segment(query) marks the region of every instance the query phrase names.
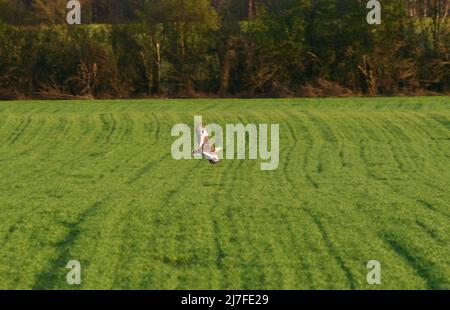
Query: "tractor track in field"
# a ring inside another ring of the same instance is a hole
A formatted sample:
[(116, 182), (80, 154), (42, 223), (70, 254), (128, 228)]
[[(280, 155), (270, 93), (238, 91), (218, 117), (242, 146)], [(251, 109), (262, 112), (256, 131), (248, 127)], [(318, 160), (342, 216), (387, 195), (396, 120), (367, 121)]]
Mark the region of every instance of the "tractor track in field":
[[(308, 207), (308, 203), (304, 202), (303, 206), (303, 210), (307, 216), (308, 216), (317, 228), (321, 236), (322, 240), (324, 240), (327, 251), (331, 257), (335, 260), (337, 265), (342, 271), (347, 281), (348, 286), (352, 289), (356, 289), (355, 280), (351, 270), (347, 265), (330, 239), (325, 227), (320, 218), (319, 215), (314, 214), (310, 207)], [(320, 135), (325, 143), (331, 143), (337, 146), (337, 139), (328, 125), (325, 120), (315, 119), (319, 117), (308, 112), (308, 119), (312, 125), (313, 124), (317, 131)], [(306, 126), (306, 130), (308, 134), (308, 137), (313, 137), (311, 132)], [(318, 183), (316, 187), (314, 188), (319, 188)], [(322, 152), (323, 148), (319, 151)]]
[(19, 217), (19, 219), (18, 219), (11, 225), (9, 227), (5, 234), (0, 241), (1, 246), (0, 247), (1, 248), (3, 248), (9, 241), (12, 236), (17, 230), (20, 225), (24, 223), (23, 218), (24, 217)]
[[(171, 215), (170, 211), (172, 210), (173, 206), (171, 206), (175, 197), (180, 195), (187, 187), (185, 186), (188, 179), (198, 167), (195, 164), (196, 161), (192, 160), (193, 165), (190, 169), (186, 170), (177, 177), (177, 182), (170, 185), (170, 190), (169, 188), (165, 189), (163, 196), (160, 201), (155, 207), (151, 209), (152, 215), (150, 220), (152, 224), (153, 230), (161, 233), (161, 227), (164, 228), (173, 225), (170, 215)], [(157, 244), (156, 239), (161, 238), (161, 236), (155, 236), (151, 235), (150, 238), (150, 244)], [(157, 256), (153, 258), (164, 263), (170, 264), (170, 261), (165, 261), (166, 257)], [(163, 236), (166, 238), (169, 236)]]
[[(431, 133), (429, 132), (430, 128), (425, 126), (426, 124), (430, 124), (430, 118), (423, 115), (410, 115), (411, 122), (415, 122), (413, 123), (424, 133), (428, 136), (430, 140), (434, 142), (433, 145), (438, 151), (438, 152), (442, 154), (446, 154), (448, 153), (444, 150), (442, 148), (438, 142), (437, 138)], [(431, 119), (432, 120), (435, 125), (437, 123), (435, 122)], [(434, 129), (434, 126), (430, 127)]]
[[(324, 171), (324, 163), (323, 156), (327, 147), (332, 146), (332, 150), (337, 153), (338, 149), (342, 151), (342, 147), (339, 145), (339, 141), (327, 121), (322, 117), (318, 114), (306, 113), (310, 121), (320, 134), (322, 143), (321, 142), (320, 148), (318, 152), (317, 158), (316, 173), (321, 175)], [(326, 155), (330, 155), (329, 150)], [(341, 164), (342, 162), (342, 156), (341, 158)]]
[(296, 148), (298, 147), (299, 143), (299, 141), (292, 126), (289, 122), (285, 122), (295, 142), (294, 143), (287, 151), (286, 154), (283, 169), (283, 173), (291, 187), (291, 188), (295, 189), (294, 181), (290, 177), (288, 171), (289, 164), (291, 161), (291, 156)]
[(119, 139), (121, 143), (123, 143), (130, 140), (128, 139), (132, 137), (132, 135), (134, 127), (134, 122), (132, 118), (128, 115), (129, 114), (124, 112), (120, 115), (122, 115), (122, 119), (123, 119), (125, 123), (125, 127), (122, 134)]
[[(371, 129), (374, 128), (378, 128), (377, 132), (373, 130), (367, 131), (363, 131), (367, 134), (377, 135), (377, 137), (373, 136), (369, 136), (369, 140), (363, 140), (366, 141), (389, 141), (387, 143), (390, 147), (391, 154), (397, 164), (398, 168), (404, 173), (409, 175), (410, 171), (407, 169), (401, 169), (401, 167), (407, 167), (406, 163), (403, 163), (403, 159), (409, 156), (411, 152), (411, 148), (405, 148), (405, 150), (408, 154), (401, 153), (397, 154), (397, 149), (391, 144), (392, 139), (397, 139), (400, 128), (394, 128), (387, 126), (380, 126), (371, 119), (367, 119), (372, 125)], [(438, 242), (442, 243), (443, 241), (429, 226), (416, 220), (416, 223), (429, 235)], [(388, 243), (388, 247), (398, 255), (403, 257), (404, 253), (398, 250), (398, 246), (394, 249), (392, 244), (383, 235), (379, 234), (378, 236), (384, 243)], [(365, 147), (363, 142), (361, 142), (360, 154), (366, 164), (366, 167), (370, 166), (369, 161), (366, 155)], [(419, 269), (418, 274), (422, 279), (428, 283), (430, 282), (429, 275), (420, 270)], [(383, 181), (383, 185), (392, 190), (392, 187), (387, 184), (385, 180), (378, 177), (373, 174), (369, 173), (374, 179)], [(417, 264), (411, 264), (411, 257), (408, 257), (405, 262), (417, 271)], [(357, 207), (356, 211), (366, 215), (366, 213), (358, 208)], [(370, 220), (371, 216), (362, 215)], [(383, 136), (383, 139), (379, 137), (380, 132)], [(399, 195), (404, 196), (403, 194), (396, 191)], [(386, 134), (388, 131), (392, 136)], [(406, 134), (403, 134), (403, 138), (405, 138)], [(403, 147), (402, 143), (401, 147)], [(405, 199), (409, 197), (405, 197)]]
[[(404, 169), (405, 164), (404, 164), (402, 159), (410, 158), (414, 156), (413, 153), (409, 137), (407, 137), (408, 139), (397, 139), (398, 135), (397, 133), (401, 132), (401, 136), (405, 138), (406, 136), (401, 129), (396, 126), (397, 130), (390, 130), (393, 129), (389, 126), (384, 125), (387, 123), (382, 124), (383, 126), (379, 126), (373, 122), (372, 126), (376, 128), (379, 127), (378, 134), (383, 136), (388, 141), (392, 141), (390, 140), (395, 139), (398, 141), (406, 141), (406, 143), (399, 143), (398, 147), (394, 147), (392, 143), (388, 143), (392, 156), (403, 174), (404, 174), (409, 178), (417, 178), (419, 175), (421, 180), (426, 180), (430, 177), (425, 173), (424, 173), (419, 169), (412, 172), (408, 169)], [(382, 180), (384, 185), (388, 188), (406, 199), (412, 200), (411, 196), (404, 194), (401, 190), (394, 188), (389, 184), (387, 179)], [(405, 151), (407, 155), (403, 153), (398, 153), (398, 150), (404, 146), (405, 144)], [(439, 213), (448, 216), (444, 212)], [(434, 184), (432, 185), (435, 187), (438, 185)], [(438, 211), (437, 209), (433, 209), (431, 210)]]
[[(212, 229), (213, 227), (214, 241), (213, 239), (216, 254), (215, 263), (217, 269), (222, 271), (227, 267), (224, 263), (225, 259), (233, 255), (233, 253), (227, 252), (226, 247), (222, 244), (227, 242), (231, 246), (241, 252), (242, 245), (239, 241), (238, 232), (236, 229), (241, 221), (236, 220), (237, 215), (233, 211), (234, 204), (230, 206), (231, 201), (227, 199), (227, 206), (221, 213), (222, 223), (227, 223), (230, 237), (223, 241), (221, 239), (221, 226), (222, 226), (218, 220), (219, 215), (216, 214), (214, 205), (210, 210), (210, 214)], [(232, 199), (229, 188), (232, 192), (233, 184), (239, 181), (239, 177), (244, 165), (244, 160), (237, 160), (237, 164), (233, 164), (233, 169), (227, 173), (223, 170), (219, 179), (219, 183), (222, 187), (227, 189), (226, 193), (223, 193), (219, 195), (229, 196)], [(230, 283), (228, 274), (226, 272), (222, 274), (223, 287), (232, 287), (234, 283)], [(241, 285), (245, 287), (247, 281), (246, 276), (241, 274), (239, 280)], [(234, 117), (243, 124), (245, 124), (247, 120), (238, 115), (233, 113)], [(265, 280), (260, 278), (256, 281), (260, 284)], [(231, 166), (231, 162), (226, 162), (222, 161), (222, 164), (229, 163)]]
[[(13, 140), (18, 131), (19, 133), (22, 127), (25, 123), (25, 119), (22, 117), (21, 116), (20, 120), (13, 119), (9, 122), (12, 126), (12, 128), (11, 129), (7, 128), (4, 129), (6, 130), (4, 131), (9, 131), (9, 135), (5, 132), (5, 139), (4, 140), (1, 144), (2, 146), (7, 144), (10, 145), (12, 141)], [(9, 116), (8, 119), (10, 118)]]
[(367, 148), (365, 144), (367, 140), (365, 139), (360, 139), (359, 142), (359, 157), (362, 163), (362, 165), (366, 171), (367, 176), (371, 179), (380, 181), (380, 179), (373, 173), (372, 168), (375, 164), (369, 161)]
[(146, 146), (142, 148), (130, 155), (124, 160), (119, 164), (115, 165), (114, 167), (110, 169), (110, 172), (113, 173), (115, 172), (126, 164), (127, 164), (137, 157), (138, 156), (143, 153), (150, 150), (154, 147), (154, 144), (148, 146)]
[[(226, 257), (226, 253), (223, 247), (219, 238), (220, 234), (220, 227), (219, 223), (214, 215), (214, 208), (210, 208), (210, 215), (213, 228), (214, 238), (214, 245), (216, 252), (216, 256), (215, 263), (216, 261), (216, 266), (219, 270), (223, 270), (224, 266), (223, 261)], [(219, 182), (219, 184), (223, 186), (227, 183), (225, 181), (227, 178), (227, 174), (226, 176), (224, 169), (220, 175)], [(228, 217), (229, 214), (225, 212), (225, 213)], [(231, 218), (228, 218), (229, 221), (231, 221)]]
[[(35, 144), (31, 142), (35, 141), (40, 134), (43, 135), (46, 130), (43, 130), (50, 127), (45, 125), (49, 123), (45, 120), (39, 123), (36, 123), (36, 129), (32, 131), (31, 136), (28, 134), (29, 138), (26, 143), (15, 143), (15, 145), (25, 146), (29, 146), (28, 148), (19, 152), (8, 157), (4, 157), (0, 158), (0, 162), (10, 162), (14, 163), (26, 159), (26, 156), (35, 153), (40, 149), (42, 149), (46, 146), (45, 150), (54, 149), (54, 145), (49, 145), (36, 142)], [(28, 127), (28, 133), (32, 127)]]
[[(287, 151), (285, 155), (285, 163), (283, 167), (283, 175), (288, 183), (290, 188), (293, 193), (296, 193), (295, 197), (303, 204), (304, 202), (300, 200), (295, 182), (290, 176), (288, 167), (292, 157), (293, 158), (294, 150), (298, 149), (299, 139), (292, 125), (289, 121), (286, 121), (286, 125), (288, 128), (291, 135), (295, 142)], [(289, 241), (293, 246), (297, 246), (299, 241), (294, 232), (291, 221), (286, 221), (286, 227), (289, 234)], [(305, 274), (309, 285), (313, 285), (313, 277), (310, 271), (309, 267), (303, 258), (301, 258), (300, 261), (303, 270), (301, 272)], [(289, 218), (285, 211), (283, 212), (286, 219)], [(300, 206), (300, 210), (304, 213), (304, 208)], [(280, 208), (280, 209), (284, 211), (284, 208)]]
[(158, 126), (156, 127), (155, 136), (155, 140), (158, 141), (160, 140), (160, 132), (161, 126), (159, 125), (160, 123), (159, 119), (157, 117), (153, 112), (152, 115), (155, 119), (156, 123), (157, 121)]
[[(369, 158), (369, 153), (366, 148), (369, 145), (368, 142), (373, 141), (378, 141), (378, 143), (384, 143), (384, 145), (389, 146), (386, 149), (390, 151), (390, 156), (400, 172), (406, 177), (413, 176), (404, 167), (405, 165), (402, 159), (407, 157), (402, 153), (398, 153), (399, 147), (394, 147), (391, 141), (396, 138), (395, 132), (391, 132), (391, 128), (384, 125), (378, 125), (371, 122), (373, 127), (378, 128), (377, 132), (371, 128), (369, 131), (365, 125), (361, 127), (366, 135), (367, 139), (360, 140), (360, 157), (369, 177), (374, 180), (379, 181), (388, 189), (400, 195), (404, 195), (402, 193), (392, 187), (387, 177), (376, 175), (373, 171), (379, 163), (372, 162)], [(387, 131), (390, 135), (386, 134)]]
[(350, 268), (346, 264), (344, 260), (338, 252), (332, 241), (330, 239), (322, 222), (319, 218), (319, 216), (315, 216), (308, 207), (303, 209), (305, 213), (309, 216), (316, 226), (320, 232), (321, 236), (325, 243), (330, 256), (334, 258), (341, 270), (343, 271), (346, 278), (349, 286), (352, 290), (356, 290), (355, 280), (352, 273)]
[[(415, 178), (419, 177), (424, 183), (429, 180), (429, 175), (423, 172), (424, 168), (423, 166), (419, 166), (415, 160), (418, 156), (419, 151), (416, 150), (412, 144), (412, 139), (398, 139), (399, 135), (406, 136), (403, 129), (397, 126), (387, 124), (389, 125), (383, 127), (387, 130), (379, 130), (387, 137), (389, 136), (384, 133), (389, 132), (394, 139), (401, 141), (396, 148), (390, 141), (391, 152), (396, 155), (396, 161), (399, 161), (402, 166), (402, 171), (404, 173), (410, 178)], [(409, 166), (412, 165), (417, 169), (412, 170), (403, 168), (405, 166)], [(427, 183), (436, 188), (440, 186), (435, 183)], [(404, 148), (404, 152), (399, 152), (400, 148)], [(398, 129), (390, 130), (392, 126)], [(372, 125), (376, 127), (376, 124)], [(399, 158), (403, 158), (403, 161)], [(439, 189), (442, 191), (445, 189)]]
[[(432, 114), (431, 115), (431, 119), (435, 121), (441, 125), (444, 126), (447, 131), (450, 131), (450, 119), (448, 118), (443, 117), (442, 115)], [(448, 138), (447, 139), (448, 141)]]
[[(402, 115), (400, 118), (404, 126), (406, 126), (409, 131), (413, 134), (416, 139), (424, 140), (428, 140), (428, 142), (432, 142), (427, 144), (427, 149), (430, 148), (429, 151), (433, 150), (436, 153), (441, 154), (445, 154), (440, 147), (436, 147), (438, 146), (434, 138), (428, 133), (423, 130), (421, 122), (417, 122), (417, 121), (412, 119), (411, 115)], [(416, 152), (416, 158), (419, 158), (420, 153), (416, 146), (410, 146), (415, 148)], [(420, 168), (424, 168), (423, 161)]]
[[(223, 270), (225, 267), (223, 262), (227, 255), (225, 250), (220, 239), (221, 234), (220, 233), (220, 227), (219, 223), (214, 215), (214, 207), (210, 209), (210, 215), (212, 223), (214, 236), (214, 245), (216, 252), (216, 258), (215, 262), (216, 266), (219, 270)], [(232, 215), (229, 211), (229, 208), (227, 208), (224, 213), (227, 218), (228, 223), (233, 223), (233, 219)], [(227, 179), (227, 174), (222, 172), (219, 183), (226, 188), (226, 184), (225, 179)], [(243, 161), (239, 161), (239, 163), (233, 171), (232, 175), (234, 181), (236, 175), (243, 163)], [(226, 273), (224, 276), (226, 277)]]
[(32, 121), (31, 116), (26, 117), (26, 121), (21, 122), (14, 130), (13, 132), (8, 139), (8, 140), (12, 140), (8, 143), (11, 145), (11, 144), (15, 144), (22, 135), (30, 125)]
[[(390, 137), (384, 134), (386, 130), (391, 134), (393, 134), (393, 139), (397, 139), (408, 141), (407, 136), (403, 133), (401, 128), (397, 127), (388, 126), (384, 128), (379, 128), (376, 134), (374, 130), (365, 130), (368, 128), (363, 124), (359, 124), (368, 135), (369, 133), (369, 141), (371, 140), (390, 141)], [(421, 263), (420, 258), (415, 257), (411, 255), (406, 256), (406, 260), (428, 284), (430, 288), (436, 288), (433, 284), (433, 280), (427, 272), (420, 268)], [(382, 180), (386, 187), (393, 191), (393, 188), (388, 184), (386, 180), (375, 175), (369, 167), (373, 166), (369, 159), (368, 159), (365, 147), (365, 140), (360, 140), (360, 156), (368, 169), (368, 176), (376, 180)], [(393, 147), (392, 143), (387, 143), (390, 147), (391, 154), (399, 169), (403, 173), (410, 176), (409, 170), (404, 169), (403, 159), (406, 158), (403, 153), (399, 154), (397, 152), (398, 148)], [(333, 251), (332, 245), (327, 237), (322, 224), (318, 218), (313, 216), (310, 210), (307, 212), (320, 228), (320, 230), (324, 239), (327, 243), (332, 253)], [(405, 252), (401, 250), (402, 243), (398, 241), (394, 246), (389, 240), (383, 239), (384, 241), (389, 243), (391, 250), (392, 248), (399, 255), (405, 258)], [(350, 270), (346, 268), (345, 264), (338, 256), (338, 262), (342, 269), (346, 271), (347, 278), (351, 281), (351, 274)], [(423, 225), (419, 225), (427, 234), (431, 235), (431, 237), (439, 242), (440, 239), (436, 239), (437, 236), (427, 227)], [(398, 194), (407, 198), (404, 194), (394, 189), (394, 191)], [(381, 133), (385, 136), (382, 139), (379, 135), (377, 139), (374, 135), (378, 135)], [(410, 156), (411, 154), (411, 149), (404, 149)], [(371, 122), (373, 127), (374, 122)]]
[(442, 216), (450, 220), (450, 215), (436, 208), (430, 203), (422, 199), (417, 199), (416, 202), (418, 203), (429, 210), (430, 210), (441, 215)]
[(409, 264), (416, 272), (420, 278), (424, 280), (427, 285), (428, 289), (433, 290), (447, 289), (446, 285), (450, 285), (449, 280), (445, 278), (445, 275), (438, 275), (438, 272), (434, 272), (433, 273), (434, 269), (428, 267), (433, 265), (432, 261), (424, 260), (424, 257), (419, 256), (410, 248), (402, 242), (395, 236), (388, 232), (389, 233), (380, 233), (379, 238), (385, 242), (398, 256), (403, 258), (407, 264)]
[[(41, 122), (35, 121), (31, 121), (29, 125), (25, 128), (23, 128), (23, 133), (22, 131), (21, 135), (27, 133), (28, 135), (28, 140), (24, 143), (17, 143), (17, 140), (21, 137), (17, 137), (17, 139), (15, 143), (17, 145), (22, 145), (26, 144), (27, 145), (32, 144), (32, 143), (42, 132), (47, 122), (46, 120), (42, 120)], [(7, 137), (6, 140), (8, 140), (11, 138), (11, 134), (8, 139)], [(34, 148), (35, 146), (31, 147), (33, 148), (29, 148), (30, 150)], [(16, 156), (21, 156), (22, 154), (21, 152), (20, 154)], [(14, 156), (10, 156), (12, 157), (10, 158), (16, 157)], [(10, 147), (11, 143), (8, 146)]]
[[(352, 289), (356, 289), (355, 283), (356, 283), (351, 271), (347, 266), (344, 261), (338, 253), (330, 239), (322, 223), (317, 216), (316, 217), (307, 206), (307, 202), (302, 199), (298, 192), (294, 182), (289, 178), (288, 171), (285, 170), (284, 174), (290, 185), (291, 191), (296, 199), (301, 202), (302, 207), (299, 209), (308, 216), (317, 229), (325, 243), (327, 250), (330, 255), (336, 262), (339, 267), (343, 272), (347, 280), (348, 285)], [(289, 125), (290, 131), (295, 141), (298, 141), (294, 132), (292, 129), (291, 125)], [(310, 283), (312, 283), (312, 276), (309, 274), (307, 274)], [(290, 153), (295, 149), (295, 145), (294, 147), (290, 148)], [(293, 238), (294, 235), (291, 228), (290, 232)], [(307, 136), (309, 136), (311, 132), (307, 131)], [(285, 155), (290, 158), (289, 152)], [(307, 266), (304, 266), (306, 271), (308, 270)], [(314, 185), (313, 187), (317, 189)], [(311, 115), (308, 117), (312, 117)]]
[(315, 126), (321, 134), (325, 142), (328, 142), (333, 144), (337, 144), (338, 140), (333, 132), (333, 131), (326, 121), (318, 115), (310, 112), (307, 113), (304, 114), (308, 115), (308, 118), (312, 124), (316, 125)]
[(58, 286), (58, 284), (63, 283), (65, 279), (63, 269), (71, 258), (70, 256), (71, 248), (79, 236), (82, 232), (82, 224), (89, 218), (98, 212), (105, 206), (105, 202), (111, 197), (109, 196), (105, 197), (105, 198), (98, 200), (92, 204), (78, 216), (77, 220), (72, 222), (61, 222), (60, 224), (67, 228), (68, 231), (64, 238), (57, 242), (54, 246), (57, 249), (55, 258), (51, 260), (44, 270), (37, 274), (33, 288), (39, 290), (46, 289), (50, 289)]
[[(129, 279), (123, 272), (120, 272), (120, 267), (126, 265), (130, 264), (130, 254), (136, 248), (138, 242), (134, 239), (136, 238), (133, 234), (136, 227), (134, 227), (129, 224), (131, 220), (135, 217), (139, 217), (138, 213), (134, 213), (140, 211), (133, 208), (128, 207), (121, 217), (118, 221), (120, 229), (119, 230), (121, 236), (124, 236), (120, 243), (118, 253), (120, 253), (115, 263), (114, 268), (113, 275), (113, 279), (112, 283), (121, 283), (121, 289), (132, 289), (132, 286), (128, 283)], [(149, 287), (145, 280), (143, 279), (140, 285), (144, 288), (148, 288)], [(133, 198), (128, 204), (128, 206), (134, 205), (136, 202)], [(133, 242), (129, 242), (129, 240), (133, 240)]]
[[(406, 149), (407, 147), (410, 157), (410, 162), (413, 163), (416, 169), (416, 173), (421, 171), (425, 169), (425, 159), (421, 155), (421, 150), (415, 146), (410, 142), (406, 143)], [(411, 134), (411, 140), (416, 140), (418, 139), (423, 140), (425, 136), (419, 132), (418, 132), (416, 127), (415, 127), (410, 123), (410, 119), (402, 115), (398, 117), (402, 122), (404, 129), (402, 130), (408, 130)]]
[(304, 137), (307, 138), (305, 137), (309, 138), (304, 140), (308, 143), (307, 144), (306, 149), (304, 153), (303, 162), (303, 172), (304, 170), (306, 180), (307, 180), (315, 190), (319, 189), (319, 183), (316, 182), (308, 170), (308, 167), (310, 155), (314, 145), (314, 141), (313, 140), (311, 131), (306, 126), (302, 125), (302, 129), (305, 133)]
[(71, 126), (67, 118), (63, 117), (59, 117), (58, 119), (58, 123), (57, 128), (56, 127), (57, 132), (61, 132), (63, 135), (65, 137), (69, 131)]
[[(216, 218), (212, 218), (212, 222), (214, 234), (214, 243), (217, 255), (216, 260), (216, 265), (219, 270), (223, 270), (225, 267), (223, 262), (230, 254), (225, 251), (220, 239), (219, 228), (219, 223)], [(231, 191), (235, 182), (239, 182), (239, 174), (244, 164), (244, 160), (237, 160), (239, 164), (235, 164), (232, 170), (228, 174), (222, 173), (220, 184), (222, 184), (224, 188), (228, 188), (227, 189), (226, 195), (232, 199)], [(226, 218), (226, 222), (233, 227), (230, 231), (231, 236), (229, 242), (233, 244), (236, 248), (240, 248), (242, 246), (239, 242), (238, 233), (235, 229), (238, 225), (236, 222), (232, 209), (228, 206), (223, 213)], [(242, 124), (246, 124), (246, 120), (238, 114), (232, 113), (235, 118)], [(228, 282), (226, 272), (225, 274), (225, 280)], [(225, 179), (229, 180), (229, 182), (225, 182)], [(240, 282), (244, 281), (241, 277)]]
[[(389, 133), (392, 137), (394, 139), (401, 142), (397, 144), (397, 147), (394, 146), (391, 139), (389, 142), (390, 147), (395, 159), (399, 164), (401, 171), (408, 175), (408, 176), (413, 177), (419, 174), (423, 177), (428, 178), (428, 175), (422, 172), (423, 167), (418, 166), (417, 162), (412, 158), (417, 158), (417, 151), (413, 149), (412, 144), (412, 139), (405, 133), (403, 128), (402, 128), (397, 125), (387, 122), (382, 124), (386, 130), (379, 130), (387, 137), (389, 136), (385, 133)], [(404, 166), (411, 166), (406, 162), (407, 160), (416, 168), (413, 175), (410, 171), (410, 169), (405, 169)], [(404, 150), (402, 153), (401, 150), (402, 147)], [(399, 158), (402, 157), (403, 161)], [(406, 124), (403, 121), (402, 124)], [(373, 126), (377, 126), (375, 123)]]
[[(2, 135), (2, 131), (5, 125), (5, 124), (9, 123), (10, 115), (7, 115), (4, 119), (0, 119), (0, 138)], [(4, 111), (2, 110), (1, 112), (0, 110), (0, 114)]]
[(143, 166), (139, 169), (137, 173), (135, 173), (133, 177), (129, 178), (126, 182), (127, 185), (131, 185), (135, 183), (143, 177), (150, 171), (161, 163), (166, 159), (171, 158), (171, 154), (163, 154), (160, 158), (149, 161)]
[[(410, 150), (404, 149), (402, 153), (403, 143), (398, 143), (394, 145), (394, 141), (403, 141), (402, 139), (409, 142), (409, 137), (405, 136), (402, 131), (399, 127), (388, 122), (384, 122), (379, 126), (369, 119), (368, 121), (373, 128), (378, 128), (377, 133), (385, 142), (388, 146), (391, 156), (396, 165), (398, 170), (404, 175), (410, 175), (408, 170), (405, 167), (407, 163), (404, 161), (407, 160), (407, 155), (411, 155)], [(414, 162), (412, 166), (417, 166)], [(395, 139), (401, 137), (401, 139)]]
[[(125, 164), (129, 163), (131, 161), (139, 155), (154, 148), (160, 141), (159, 139), (160, 127), (161, 127), (159, 121), (157, 121), (153, 124), (156, 124), (155, 130), (155, 138), (154, 142), (146, 146), (135, 152), (129, 156), (122, 162), (111, 169), (110, 172), (113, 173), (115, 172)], [(148, 163), (142, 168), (141, 172), (136, 175), (126, 183), (131, 184), (132, 184), (145, 174), (145, 173), (149, 171), (150, 167), (150, 163)], [(147, 132), (151, 133), (154, 131), (150, 130), (145, 124), (144, 128), (144, 131)], [(163, 157), (158, 160), (152, 163), (159, 162), (166, 157), (166, 155), (163, 156)]]
[[(410, 252), (406, 246), (397, 237), (396, 239), (390, 229), (382, 233), (381, 232), (378, 236), (390, 249), (403, 258), (407, 264), (411, 266), (412, 269), (416, 271), (419, 276), (425, 281), (430, 289), (437, 289), (434, 277), (429, 269), (422, 266), (428, 264), (423, 261), (423, 256), (418, 256)], [(393, 129), (392, 127), (381, 124), (381, 127), (376, 124), (371, 124), (380, 129), (377, 131), (370, 131), (374, 134), (378, 136), (381, 141), (390, 141), (390, 139), (395, 139), (398, 141), (403, 141), (402, 139), (398, 139), (399, 128)], [(384, 178), (380, 178), (369, 172), (369, 176), (376, 180), (381, 180), (384, 187), (389, 190), (405, 199), (413, 201), (413, 199), (388, 183), (388, 179)], [(391, 155), (394, 161), (398, 164), (401, 160), (398, 154), (396, 154), (398, 148), (394, 148), (392, 144), (386, 143), (391, 146), (390, 148)], [(435, 240), (439, 243), (439, 239), (434, 238), (432, 233), (422, 225), (417, 225)], [(410, 178), (411, 174), (407, 169), (400, 169), (401, 165), (398, 165), (399, 170)], [(368, 159), (364, 152), (362, 157), (366, 163), (365, 167), (370, 167)], [(405, 139), (405, 135), (403, 133), (402, 136), (405, 141), (409, 141), (409, 139)], [(361, 140), (360, 146), (364, 148), (364, 144)], [(369, 141), (374, 137), (368, 136)], [(366, 135), (370, 133), (365, 130)], [(391, 136), (387, 135), (386, 132), (388, 132)], [(401, 158), (405, 158), (404, 154)], [(417, 224), (417, 219), (415, 223)]]
[(433, 228), (426, 224), (421, 220), (420, 219), (416, 219), (416, 224), (423, 229), (424, 232), (426, 233), (433, 239), (442, 246), (446, 246), (446, 242), (437, 234)]
[(95, 120), (93, 120), (89, 117), (92, 115), (81, 115), (79, 119), (80, 121), (80, 129), (82, 129), (82, 133), (79, 137), (79, 141), (85, 138), (90, 133), (95, 129)]
[(113, 113), (103, 113), (98, 115), (102, 124), (102, 131), (107, 133), (106, 134), (106, 135), (103, 139), (103, 144), (111, 143), (110, 142), (111, 138), (115, 132), (116, 130), (117, 123), (113, 115)]
[[(403, 241), (393, 235), (394, 231), (389, 230), (379, 236), (389, 247), (392, 250), (398, 255), (404, 258), (405, 262), (410, 265), (412, 269), (416, 271), (419, 276), (425, 281), (430, 289), (434, 289), (438, 288), (435, 282), (434, 276), (429, 268), (430, 267), (424, 268), (424, 265), (433, 266), (424, 260), (424, 256), (416, 253), (411, 252), (409, 248), (405, 245)], [(387, 127), (385, 122), (384, 126), (378, 130), (378, 134), (383, 134), (387, 139), (392, 138), (397, 140), (395, 141), (400, 141), (400, 146), (404, 145), (403, 141), (408, 144), (409, 139), (405, 139), (405, 135), (397, 126), (393, 129), (392, 125)], [(396, 187), (393, 187), (386, 178), (382, 183), (388, 189), (407, 200), (411, 200), (413, 203), (413, 198), (406, 194)], [(436, 235), (429, 231), (431, 230), (423, 225), (417, 225), (417, 218), (414, 223), (418, 226), (434, 240), (439, 243), (439, 239), (436, 239)], [(409, 177), (415, 177), (417, 176), (406, 169), (402, 169), (402, 172)], [(399, 148), (394, 148), (392, 145), (391, 152), (394, 156)], [(411, 150), (408, 145), (404, 150), (411, 156)], [(395, 160), (400, 161), (398, 154)], [(406, 158), (402, 152), (402, 159)], [(388, 137), (387, 132), (393, 137)], [(426, 175), (422, 175), (422, 177), (427, 177)], [(391, 237), (386, 237), (387, 235)]]

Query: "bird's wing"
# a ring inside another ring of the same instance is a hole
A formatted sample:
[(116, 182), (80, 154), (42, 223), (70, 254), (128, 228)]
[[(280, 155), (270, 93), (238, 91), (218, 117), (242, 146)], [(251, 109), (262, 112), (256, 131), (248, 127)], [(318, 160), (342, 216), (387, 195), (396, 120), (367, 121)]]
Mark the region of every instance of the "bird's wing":
[(198, 127), (196, 130), (197, 145), (201, 148), (207, 139), (205, 138), (208, 138), (208, 133), (205, 128), (201, 127)]
[(204, 151), (203, 154), (207, 160), (211, 160), (215, 162), (219, 162), (219, 158), (217, 154), (213, 152)]

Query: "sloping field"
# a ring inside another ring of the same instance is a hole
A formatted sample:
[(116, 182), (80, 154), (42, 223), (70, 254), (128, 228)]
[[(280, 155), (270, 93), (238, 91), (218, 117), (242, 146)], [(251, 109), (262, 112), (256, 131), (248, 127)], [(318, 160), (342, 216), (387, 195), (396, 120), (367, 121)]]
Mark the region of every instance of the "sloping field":
[[(303, 100), (247, 100), (44, 102), (0, 102), (0, 288), (66, 289), (66, 265), (69, 260), (80, 260), (82, 268), (82, 289), (450, 289), (450, 97), (434, 98), (398, 98)], [(175, 161), (171, 157), (171, 126), (181, 122), (192, 125), (195, 114), (202, 115), (206, 123), (280, 123), (280, 165), (277, 171), (259, 171), (259, 161), (226, 160), (217, 166), (194, 160)], [(366, 281), (368, 260), (380, 260), (382, 271), (382, 285), (370, 286)]]

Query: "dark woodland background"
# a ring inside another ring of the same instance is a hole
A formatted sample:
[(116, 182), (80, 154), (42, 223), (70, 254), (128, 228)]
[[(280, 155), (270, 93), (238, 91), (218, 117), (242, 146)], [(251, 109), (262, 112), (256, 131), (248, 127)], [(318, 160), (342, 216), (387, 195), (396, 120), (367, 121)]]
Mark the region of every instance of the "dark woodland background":
[(0, 99), (35, 98), (63, 99), (78, 98), (183, 97), (263, 97), (381, 95), (413, 95), (450, 94), (450, 26), (447, 18), (450, 0), (382, 0), (382, 25), (370, 26), (366, 21), (368, 0), (95, 0), (82, 0), (82, 26), (70, 26), (66, 24), (66, 0), (0, 0)]

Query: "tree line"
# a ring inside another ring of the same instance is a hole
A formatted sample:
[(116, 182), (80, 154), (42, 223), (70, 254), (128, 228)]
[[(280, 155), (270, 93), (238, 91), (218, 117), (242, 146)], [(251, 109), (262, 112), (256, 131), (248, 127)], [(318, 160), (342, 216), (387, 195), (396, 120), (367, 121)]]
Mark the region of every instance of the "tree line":
[(368, 0), (80, 0), (82, 9), (82, 25), (66, 25), (66, 0), (0, 0), (0, 98), (102, 98), (155, 97), (260, 97), (382, 95), (412, 95), (449, 93), (450, 71), (450, 26), (448, 20), (449, 0), (382, 0), (382, 25), (369, 25), (366, 21)]

